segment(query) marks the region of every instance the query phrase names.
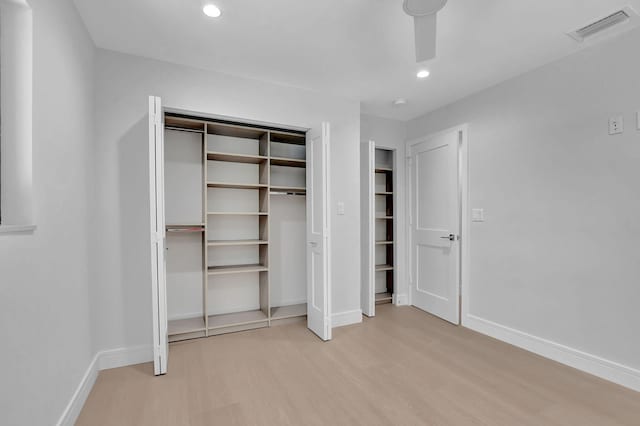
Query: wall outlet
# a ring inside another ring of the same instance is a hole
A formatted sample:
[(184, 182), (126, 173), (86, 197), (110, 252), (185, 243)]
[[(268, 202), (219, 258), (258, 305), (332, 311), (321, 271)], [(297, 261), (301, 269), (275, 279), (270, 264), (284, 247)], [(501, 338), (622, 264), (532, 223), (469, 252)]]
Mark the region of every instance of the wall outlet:
[(624, 121), (622, 116), (618, 116), (616, 117), (611, 117), (609, 120), (609, 135), (623, 134), (624, 130)]

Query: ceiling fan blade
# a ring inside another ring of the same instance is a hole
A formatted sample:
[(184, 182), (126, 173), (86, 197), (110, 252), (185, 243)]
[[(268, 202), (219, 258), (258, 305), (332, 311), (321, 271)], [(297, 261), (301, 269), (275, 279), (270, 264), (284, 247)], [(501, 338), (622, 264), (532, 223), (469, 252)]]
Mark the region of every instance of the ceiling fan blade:
[(437, 24), (437, 16), (435, 13), (430, 15), (414, 17), (416, 61), (421, 62), (429, 60), (436, 56), (436, 46)]

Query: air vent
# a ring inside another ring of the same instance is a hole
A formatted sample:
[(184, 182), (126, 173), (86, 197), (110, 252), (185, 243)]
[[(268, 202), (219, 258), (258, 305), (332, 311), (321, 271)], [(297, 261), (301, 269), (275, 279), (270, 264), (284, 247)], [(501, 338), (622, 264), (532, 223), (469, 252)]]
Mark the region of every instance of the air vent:
[(599, 34), (614, 27), (621, 26), (629, 22), (632, 18), (637, 18), (638, 16), (633, 9), (627, 7), (603, 18), (595, 22), (589, 24), (575, 31), (568, 33), (569, 36), (580, 42)]

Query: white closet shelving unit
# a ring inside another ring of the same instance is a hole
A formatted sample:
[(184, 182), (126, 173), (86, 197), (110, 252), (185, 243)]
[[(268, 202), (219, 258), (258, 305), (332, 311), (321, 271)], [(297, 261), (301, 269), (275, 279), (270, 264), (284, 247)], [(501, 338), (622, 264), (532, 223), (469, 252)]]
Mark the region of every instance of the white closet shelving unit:
[(165, 131), (164, 176), (166, 217), (168, 338), (170, 342), (270, 326), (275, 323), (305, 318), (307, 314), (306, 223), (306, 134), (300, 132), (165, 113)]
[(378, 147), (372, 141), (362, 143), (362, 210), (363, 214), (362, 245), (363, 266), (362, 283), (362, 305), (363, 313), (368, 316), (375, 316), (375, 305), (387, 303), (393, 303), (397, 273), (395, 261), (396, 257), (396, 224), (394, 207), (396, 202), (394, 177), (395, 151)]

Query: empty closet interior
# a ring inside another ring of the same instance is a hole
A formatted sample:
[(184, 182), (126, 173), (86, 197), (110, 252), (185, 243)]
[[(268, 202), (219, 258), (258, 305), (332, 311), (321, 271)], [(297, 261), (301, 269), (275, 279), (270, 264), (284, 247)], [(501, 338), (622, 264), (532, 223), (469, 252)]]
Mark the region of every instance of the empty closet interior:
[(395, 245), (394, 186), (394, 170), (393, 151), (379, 148), (375, 148), (374, 186), (375, 192), (374, 196), (375, 202), (375, 266), (375, 304), (391, 303), (393, 299), (394, 287), (395, 265), (394, 261)]
[(305, 317), (307, 312), (306, 299), (306, 136), (304, 132), (165, 113), (165, 217), (167, 234), (166, 273), (169, 342), (269, 326), (278, 321)]

